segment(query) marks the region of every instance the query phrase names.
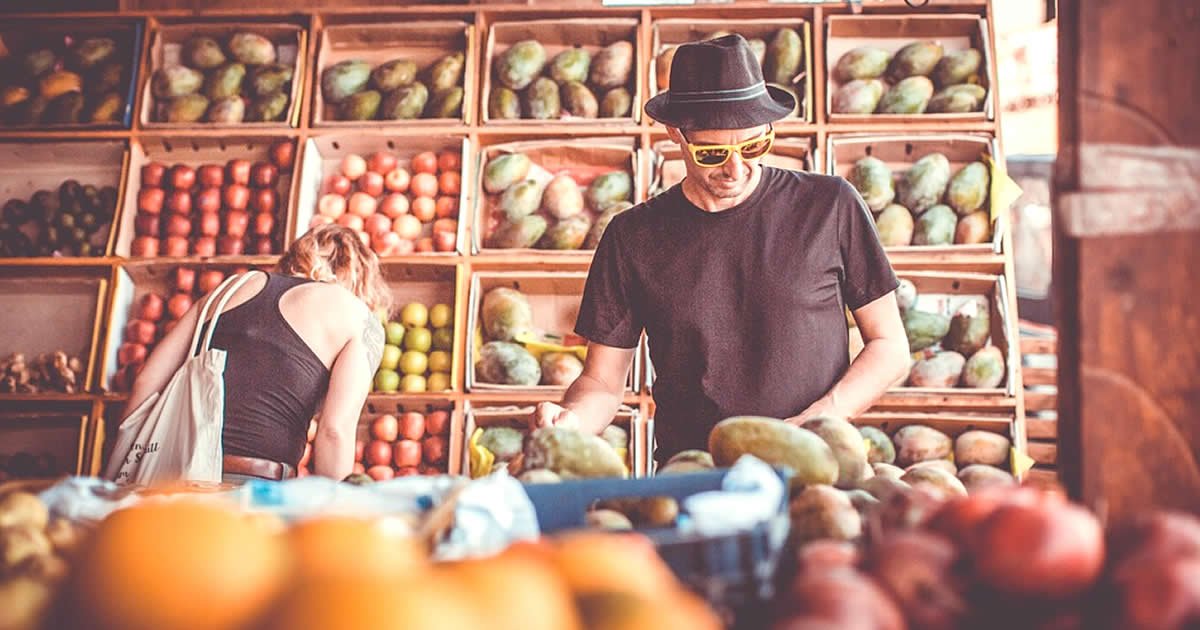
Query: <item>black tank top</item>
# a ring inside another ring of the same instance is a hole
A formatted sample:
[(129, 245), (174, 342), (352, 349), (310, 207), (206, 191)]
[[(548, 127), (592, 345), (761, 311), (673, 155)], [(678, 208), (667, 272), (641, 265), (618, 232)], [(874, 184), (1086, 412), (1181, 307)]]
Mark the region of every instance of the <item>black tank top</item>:
[(221, 314), (211, 346), (227, 351), (225, 373), (225, 412), (222, 439), (224, 454), (259, 458), (296, 465), (302, 457), (306, 442), (307, 428), (328, 388), (329, 371), (306, 343), (285, 319), (279, 308), (280, 299), (286, 291), (311, 280), (270, 273), (263, 289), (251, 299)]

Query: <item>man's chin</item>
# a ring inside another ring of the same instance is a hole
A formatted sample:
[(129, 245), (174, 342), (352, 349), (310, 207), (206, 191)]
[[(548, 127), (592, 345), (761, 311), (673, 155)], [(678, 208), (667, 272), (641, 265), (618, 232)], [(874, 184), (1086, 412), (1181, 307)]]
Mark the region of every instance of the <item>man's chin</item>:
[(735, 198), (741, 195), (745, 190), (746, 186), (746, 182), (739, 182), (727, 185), (719, 183), (711, 183), (708, 187), (710, 193), (719, 198)]

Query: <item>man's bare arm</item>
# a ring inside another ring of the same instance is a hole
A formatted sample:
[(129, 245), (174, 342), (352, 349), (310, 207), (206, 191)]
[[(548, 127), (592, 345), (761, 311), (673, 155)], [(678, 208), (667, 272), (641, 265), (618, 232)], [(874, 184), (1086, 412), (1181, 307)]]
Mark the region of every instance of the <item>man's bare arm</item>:
[(620, 406), (628, 372), (636, 350), (613, 347), (590, 342), (583, 372), (567, 390), (560, 404), (540, 403), (532, 419), (535, 426), (546, 426), (558, 424), (575, 425), (585, 431), (598, 434), (609, 424)]

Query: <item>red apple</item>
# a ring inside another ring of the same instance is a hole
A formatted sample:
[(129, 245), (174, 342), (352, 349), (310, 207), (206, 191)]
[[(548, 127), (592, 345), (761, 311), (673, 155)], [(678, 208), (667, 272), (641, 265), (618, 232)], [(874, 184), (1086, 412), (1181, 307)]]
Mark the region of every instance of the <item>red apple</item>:
[(391, 255), (396, 256), (405, 256), (414, 253), (415, 249), (414, 242), (410, 239), (400, 238), (399, 242), (392, 249)]
[(168, 236), (163, 241), (163, 255), (167, 257), (187, 257), (190, 243), (186, 236)]
[(197, 283), (201, 293), (206, 294), (210, 293), (218, 287), (225, 278), (225, 274), (218, 270), (209, 269), (200, 272)]
[(141, 185), (144, 187), (162, 187), (166, 169), (165, 165), (155, 162), (151, 162), (142, 166), (141, 173)]
[(350, 179), (339, 173), (335, 173), (327, 179), (325, 187), (325, 192), (343, 196), (349, 194), (352, 186)]
[(415, 242), (415, 252), (420, 253), (432, 253), (435, 251), (432, 237), (422, 237)]
[(262, 188), (274, 186), (278, 179), (278, 169), (274, 164), (260, 162), (253, 165), (251, 172), (251, 185)]
[(147, 293), (143, 297), (140, 303), (138, 314), (138, 318), (150, 322), (157, 322), (162, 319), (164, 310), (164, 301), (162, 297), (153, 293)]
[(201, 236), (216, 237), (220, 232), (220, 215), (216, 212), (202, 212), (195, 221), (195, 231), (197, 236)]
[(176, 293), (167, 301), (167, 311), (169, 316), (175, 320), (180, 320), (192, 306), (192, 298), (189, 294), (183, 293)]
[(194, 269), (180, 266), (175, 268), (172, 274), (172, 279), (171, 284), (177, 291), (187, 293), (192, 293), (195, 287), (196, 273)]
[(405, 439), (395, 442), (393, 449), (395, 466), (403, 468), (406, 467), (415, 467), (421, 463), (422, 449), (420, 442)]
[(348, 204), (348, 211), (352, 214), (364, 218), (374, 213), (376, 209), (377, 205), (375, 197), (364, 192), (356, 192), (350, 198)]
[(397, 419), (394, 415), (386, 414), (378, 417), (373, 420), (370, 428), (370, 434), (374, 439), (389, 442), (393, 442), (397, 440), (399, 427)]
[(159, 188), (142, 188), (138, 194), (138, 208), (140, 212), (156, 215), (161, 213), (165, 198), (165, 193), (163, 189)]
[(133, 319), (126, 325), (124, 338), (125, 342), (147, 345), (154, 343), (156, 332), (156, 327), (153, 322), (137, 319)]
[(376, 233), (372, 235), (371, 246), (377, 255), (382, 256), (386, 256), (393, 255), (393, 253), (399, 245), (401, 240), (399, 236), (392, 232), (386, 232)]
[[(363, 230), (364, 226), (364, 221), (362, 217), (355, 214), (344, 214), (337, 219), (338, 224), (358, 232)], [(369, 244), (369, 239), (366, 244)]]
[(401, 236), (401, 238), (411, 240), (419, 237), (422, 230), (422, 224), (418, 219), (410, 214), (405, 214), (396, 218), (393, 223), (392, 230)]
[(274, 215), (268, 211), (264, 211), (255, 216), (254, 229), (254, 234), (258, 236), (270, 236), (274, 227)]
[(196, 193), (194, 200), (193, 207), (200, 212), (217, 212), (221, 209), (222, 197), (221, 188), (206, 188)]
[(359, 462), (363, 461), (364, 450), (365, 448), (365, 442), (360, 439), (356, 440), (355, 447), (355, 455), (354, 459)]
[(188, 191), (196, 184), (196, 171), (191, 167), (182, 164), (178, 164), (172, 167), (170, 174), (170, 183), (173, 190)]
[(216, 247), (216, 252), (218, 255), (231, 256), (243, 255), (245, 247), (244, 241), (242, 238), (225, 235), (217, 238)]
[(390, 465), (376, 465), (366, 469), (366, 474), (376, 481), (385, 481), (394, 478), (394, 472)]
[(276, 209), (277, 193), (272, 188), (261, 188), (254, 191), (252, 198), (252, 204), (254, 208), (260, 212), (272, 212)]
[(158, 236), (160, 231), (160, 215), (140, 213), (135, 216), (135, 234), (139, 236)]
[(335, 219), (341, 216), (345, 213), (347, 205), (345, 197), (335, 193), (329, 193), (324, 195), (318, 200), (317, 209), (319, 215)]
[(399, 421), (401, 437), (408, 440), (420, 440), (425, 434), (425, 418), (422, 414), (415, 412), (406, 412), (400, 416)]
[(409, 211), (409, 202), (406, 196), (400, 193), (393, 193), (383, 198), (382, 202), (379, 204), (378, 211), (388, 218), (393, 219)]
[(172, 214), (167, 216), (165, 232), (168, 237), (186, 237), (191, 233), (192, 227), (191, 222), (186, 215)]
[(389, 191), (402, 193), (407, 191), (410, 185), (411, 177), (408, 171), (402, 168), (397, 168), (385, 174), (385, 186)]
[(449, 412), (442, 410), (427, 413), (425, 417), (425, 429), (428, 434), (433, 435), (444, 435), (448, 433), (449, 429), (449, 421), (450, 419)]
[(253, 253), (257, 255), (270, 255), (275, 253), (274, 243), (270, 237), (260, 237), (255, 240), (252, 249)]
[(118, 350), (118, 363), (123, 366), (131, 363), (145, 361), (147, 354), (147, 350), (146, 346), (140, 343), (132, 342), (126, 342), (121, 344)]
[(220, 165), (210, 164), (204, 164), (197, 171), (197, 178), (201, 187), (208, 188), (220, 188), (224, 182), (224, 170)]
[(374, 235), (380, 234), (386, 232), (390, 232), (391, 224), (391, 220), (383, 214), (376, 213), (367, 217), (364, 222), (364, 228), (369, 234)]
[(310, 230), (323, 225), (334, 224), (334, 219), (328, 216), (321, 214), (315, 214), (310, 220), (308, 227)]
[(191, 194), (184, 190), (175, 190), (167, 197), (166, 208), (173, 213), (186, 216), (191, 213), (192, 201)]
[(446, 438), (436, 435), (428, 437), (423, 440), (422, 445), (424, 460), (430, 464), (439, 464), (444, 463), (446, 456)]
[(355, 154), (351, 154), (344, 157), (342, 161), (340, 170), (343, 175), (352, 181), (356, 180), (366, 172), (367, 168), (366, 162), (362, 157)]
[(250, 177), (251, 165), (250, 161), (243, 159), (236, 159), (228, 162), (226, 170), (229, 183), (244, 185), (249, 185), (250, 181)]
[(433, 244), (435, 251), (442, 252), (450, 252), (455, 251), (457, 235), (451, 232), (435, 232), (433, 236)]
[(245, 210), (248, 206), (250, 191), (247, 186), (239, 184), (234, 184), (225, 188), (223, 192), (223, 198), (224, 206), (229, 210)]
[(138, 236), (133, 241), (131, 245), (131, 255), (135, 257), (154, 257), (159, 255), (159, 239), (149, 236)]
[(210, 257), (216, 255), (216, 239), (212, 237), (203, 236), (195, 239), (192, 245), (192, 253), (197, 256), (204, 257)]
[(383, 194), (384, 190), (384, 179), (382, 174), (368, 171), (358, 181), (359, 190), (373, 197), (377, 197)]
[(390, 443), (379, 440), (373, 440), (366, 445), (364, 453), (364, 462), (368, 465), (390, 465), (392, 458), (392, 447)]
[(398, 477), (415, 476), (420, 474), (420, 469), (417, 467), (408, 466), (410, 467), (406, 467), (398, 468), (395, 472), (395, 476)]
[(276, 142), (270, 147), (269, 152), (271, 161), (283, 172), (287, 172), (291, 171), (294, 161), (295, 151), (295, 145), (289, 140), (281, 140)]
[(371, 155), (368, 160), (368, 169), (373, 172), (382, 175), (386, 174), (395, 168), (397, 164), (397, 158), (389, 152), (384, 151), (380, 151)]
[[(365, 474), (366, 470), (361, 462), (356, 461), (353, 466), (352, 471), (355, 474)], [(390, 471), (390, 467), (381, 467), (386, 468)]]
[(357, 235), (362, 243), (364, 247), (370, 247), (370, 236), (365, 231), (357, 231)]
[(225, 234), (235, 237), (240, 238), (244, 236), (248, 230), (250, 217), (247, 212), (240, 210), (227, 212), (225, 223)]

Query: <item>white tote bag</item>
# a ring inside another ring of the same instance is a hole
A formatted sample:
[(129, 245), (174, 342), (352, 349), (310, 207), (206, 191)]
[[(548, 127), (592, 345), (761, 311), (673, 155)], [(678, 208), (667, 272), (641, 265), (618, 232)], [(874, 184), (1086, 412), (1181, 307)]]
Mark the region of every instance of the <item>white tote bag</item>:
[[(251, 272), (228, 278), (214, 291), (201, 310), (187, 357), (162, 391), (153, 394), (139, 405), (120, 425), (105, 477), (118, 483), (142, 485), (182, 480), (220, 483), (223, 473), (221, 441), (224, 415), (224, 372), (227, 352), (210, 347), (220, 314), (233, 294), (250, 278)], [(202, 345), (198, 347), (202, 326), (216, 302)]]

